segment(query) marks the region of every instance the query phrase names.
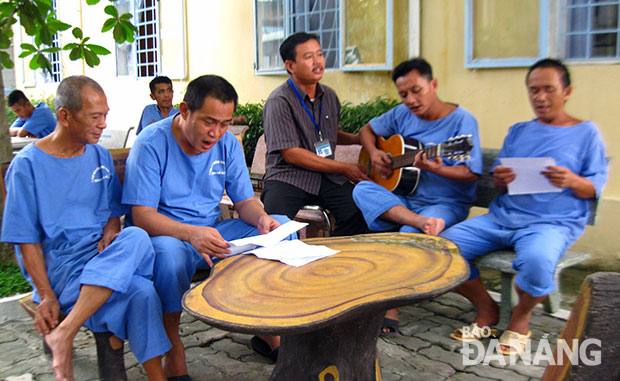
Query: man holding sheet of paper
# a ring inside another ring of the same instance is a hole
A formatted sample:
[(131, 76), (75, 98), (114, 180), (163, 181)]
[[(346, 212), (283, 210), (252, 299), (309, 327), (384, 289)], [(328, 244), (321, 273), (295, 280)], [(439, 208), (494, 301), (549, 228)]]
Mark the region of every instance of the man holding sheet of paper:
[[(183, 343), (179, 335), (182, 295), (189, 289), (192, 276), (196, 270), (209, 268), (215, 260), (230, 254), (228, 240), (268, 233), (289, 220), (286, 216), (269, 216), (255, 199), (239, 140), (227, 130), (237, 104), (238, 96), (232, 85), (222, 77), (207, 74), (190, 82), (179, 108), (180, 112), (172, 118), (167, 118), (153, 124), (140, 133), (128, 156), (122, 202), (132, 206), (133, 222), (150, 234), (155, 253), (154, 285), (162, 301), (164, 326), (173, 348), (166, 354), (165, 375), (180, 380), (188, 379)], [(219, 203), (226, 190), (241, 218), (218, 221), (221, 214)], [(279, 346), (279, 338), (256, 339), (270, 348)], [(294, 232), (287, 239), (297, 238)]]
[(499, 317), (499, 309), (486, 290), (477, 270), (471, 263), (475, 257), (496, 250), (513, 247), (517, 255), (512, 267), (519, 272), (515, 279), (515, 287), (520, 300), (513, 310), (508, 328), (499, 339), (500, 349), (504, 355), (521, 351), (530, 335), (529, 321), (533, 308), (556, 288), (553, 279), (556, 265), (566, 249), (582, 234), (588, 219), (590, 200), (599, 197), (607, 176), (604, 144), (596, 127), (592, 122), (579, 120), (567, 114), (563, 107), (571, 93), (570, 78), (567, 68), (558, 60), (544, 59), (530, 66), (526, 79), (529, 99), (536, 117), (530, 121), (515, 124), (510, 128), (492, 171), (495, 185), (501, 193), (490, 205), (488, 214), (467, 220), (452, 227), (439, 235), (455, 242), (460, 248), (464, 257), (470, 262), (471, 277), (457, 290), (471, 301), (477, 309), (477, 316), (468, 329), (458, 329), (450, 335), (457, 340), (472, 341), (482, 337), (483, 328), (497, 324)]

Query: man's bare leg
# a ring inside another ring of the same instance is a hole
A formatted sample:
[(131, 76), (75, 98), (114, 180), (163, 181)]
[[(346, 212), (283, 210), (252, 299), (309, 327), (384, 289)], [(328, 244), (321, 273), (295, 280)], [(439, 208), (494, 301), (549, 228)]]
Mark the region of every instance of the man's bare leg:
[(74, 380), (72, 365), (72, 344), (75, 337), (81, 326), (107, 301), (113, 290), (104, 287), (89, 285), (83, 285), (75, 305), (65, 319), (44, 338), (46, 343), (52, 351), (52, 368), (57, 380)]
[(270, 346), (271, 350), (274, 350), (280, 346), (280, 336), (257, 336), (263, 340)]
[(491, 326), (496, 324), (499, 320), (499, 308), (496, 302), (491, 297), (487, 291), (481, 278), (477, 276), (477, 278), (467, 281), (455, 290), (466, 297), (477, 309), (477, 315), (474, 321), (476, 322), (479, 327)]
[[(513, 308), (510, 321), (507, 329), (518, 333), (524, 335), (529, 331), (529, 323), (533, 309), (536, 305), (544, 300), (548, 296), (534, 297), (522, 290), (515, 284), (515, 289), (519, 297), (518, 304)], [(503, 346), (500, 347), (504, 350), (509, 350), (510, 348)]]
[(163, 322), (168, 338), (171, 343), (172, 347), (166, 354), (164, 369), (166, 377), (180, 376), (188, 374), (184, 349), (184, 345), (180, 337), (179, 330), (180, 325), (181, 311), (176, 312), (163, 313)]
[(440, 218), (428, 217), (416, 214), (402, 205), (397, 205), (384, 212), (380, 217), (383, 219), (402, 225), (407, 225), (412, 226), (420, 230), (426, 234), (437, 235), (445, 228), (445, 221)]
[(165, 381), (166, 377), (163, 369), (161, 360), (161, 356), (157, 356), (142, 363), (142, 365), (147, 375), (148, 381)]

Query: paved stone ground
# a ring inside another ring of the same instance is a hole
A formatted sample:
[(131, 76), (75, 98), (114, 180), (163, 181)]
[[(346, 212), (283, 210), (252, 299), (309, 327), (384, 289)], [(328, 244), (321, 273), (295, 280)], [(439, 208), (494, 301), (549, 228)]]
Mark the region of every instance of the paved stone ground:
[[(537, 380), (543, 375), (545, 365), (525, 365), (520, 358), (516, 364), (502, 364), (503, 356), (499, 356), (489, 364), (463, 365), (463, 344), (449, 338), (449, 332), (470, 322), (475, 317), (471, 305), (459, 295), (450, 293), (438, 298), (401, 309), (401, 335), (388, 338), (381, 338), (378, 343), (380, 363), (384, 380), (493, 380)], [(189, 373), (193, 380), (267, 380), (274, 366), (253, 352), (249, 346), (250, 336), (227, 332), (211, 327), (184, 314), (181, 327), (188, 360)], [(41, 349), (41, 341), (33, 327), (30, 317), (18, 307), (17, 300), (0, 304), (0, 379), (25, 381), (30, 380), (53, 380), (50, 362)], [(94, 340), (88, 331), (82, 330), (76, 337), (73, 362), (76, 380), (97, 380), (97, 370)], [(537, 308), (532, 319), (532, 357), (546, 341), (540, 342), (540, 338), (547, 338), (552, 350), (565, 321), (549, 316)], [(144, 372), (125, 344), (127, 373), (130, 380), (146, 380)], [(491, 340), (487, 339), (483, 342), (486, 350)]]

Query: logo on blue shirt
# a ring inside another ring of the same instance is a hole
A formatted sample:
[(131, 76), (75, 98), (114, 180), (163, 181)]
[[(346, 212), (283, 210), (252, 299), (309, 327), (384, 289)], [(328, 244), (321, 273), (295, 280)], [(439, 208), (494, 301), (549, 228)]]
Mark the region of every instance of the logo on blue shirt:
[(108, 169), (103, 165), (96, 168), (91, 175), (91, 182), (95, 183), (100, 182), (111, 177), (111, 174), (109, 169)]
[[(225, 161), (219, 160), (215, 160), (211, 165), (209, 171), (209, 175), (224, 175), (226, 174), (225, 165)], [(215, 166), (220, 166), (221, 164), (222, 168), (217, 167)]]

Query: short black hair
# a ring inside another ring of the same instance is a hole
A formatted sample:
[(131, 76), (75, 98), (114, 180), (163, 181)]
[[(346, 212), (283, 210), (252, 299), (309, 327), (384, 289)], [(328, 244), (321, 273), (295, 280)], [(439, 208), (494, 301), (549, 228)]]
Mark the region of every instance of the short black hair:
[(57, 117), (59, 112), (63, 108), (75, 113), (83, 108), (83, 100), (82, 93), (84, 88), (89, 87), (94, 91), (105, 95), (105, 93), (101, 87), (96, 81), (89, 77), (81, 75), (67, 77), (62, 80), (58, 86), (56, 95), (54, 101)]
[(561, 60), (552, 58), (546, 58), (538, 61), (529, 67), (526, 77), (525, 81), (527, 86), (531, 72), (536, 69), (541, 68), (554, 68), (558, 73), (564, 89), (565, 88), (571, 85), (570, 74), (568, 69)]
[(296, 52), (295, 51), (297, 45), (302, 44), (310, 40), (315, 40), (319, 43), (319, 39), (317, 35), (304, 32), (298, 32), (287, 37), (281, 44), (279, 49), (281, 57), (284, 63), (286, 60), (295, 61)]
[(158, 84), (168, 84), (172, 85), (172, 82), (170, 78), (166, 76), (157, 76), (152, 80), (150, 81), (149, 86), (151, 94), (155, 94), (156, 88), (155, 86)]
[(429, 81), (433, 79), (432, 69), (429, 63), (424, 59), (420, 57), (410, 59), (401, 63), (395, 67), (392, 73), (392, 79), (394, 83), (400, 77), (404, 76), (410, 72), (414, 70), (418, 71), (419, 75), (427, 78)]
[(234, 102), (234, 106), (236, 110), (238, 100), (238, 96), (233, 86), (224, 78), (216, 75), (203, 75), (191, 81), (188, 85), (183, 100), (188, 106), (190, 111), (194, 111), (199, 109), (203, 106), (205, 98), (210, 97), (214, 98), (224, 103)]
[(30, 101), (28, 99), (25, 95), (21, 90), (14, 90), (8, 95), (7, 102), (8, 107), (12, 107), (14, 105), (18, 103), (21, 105), (27, 104), (25, 103)]

